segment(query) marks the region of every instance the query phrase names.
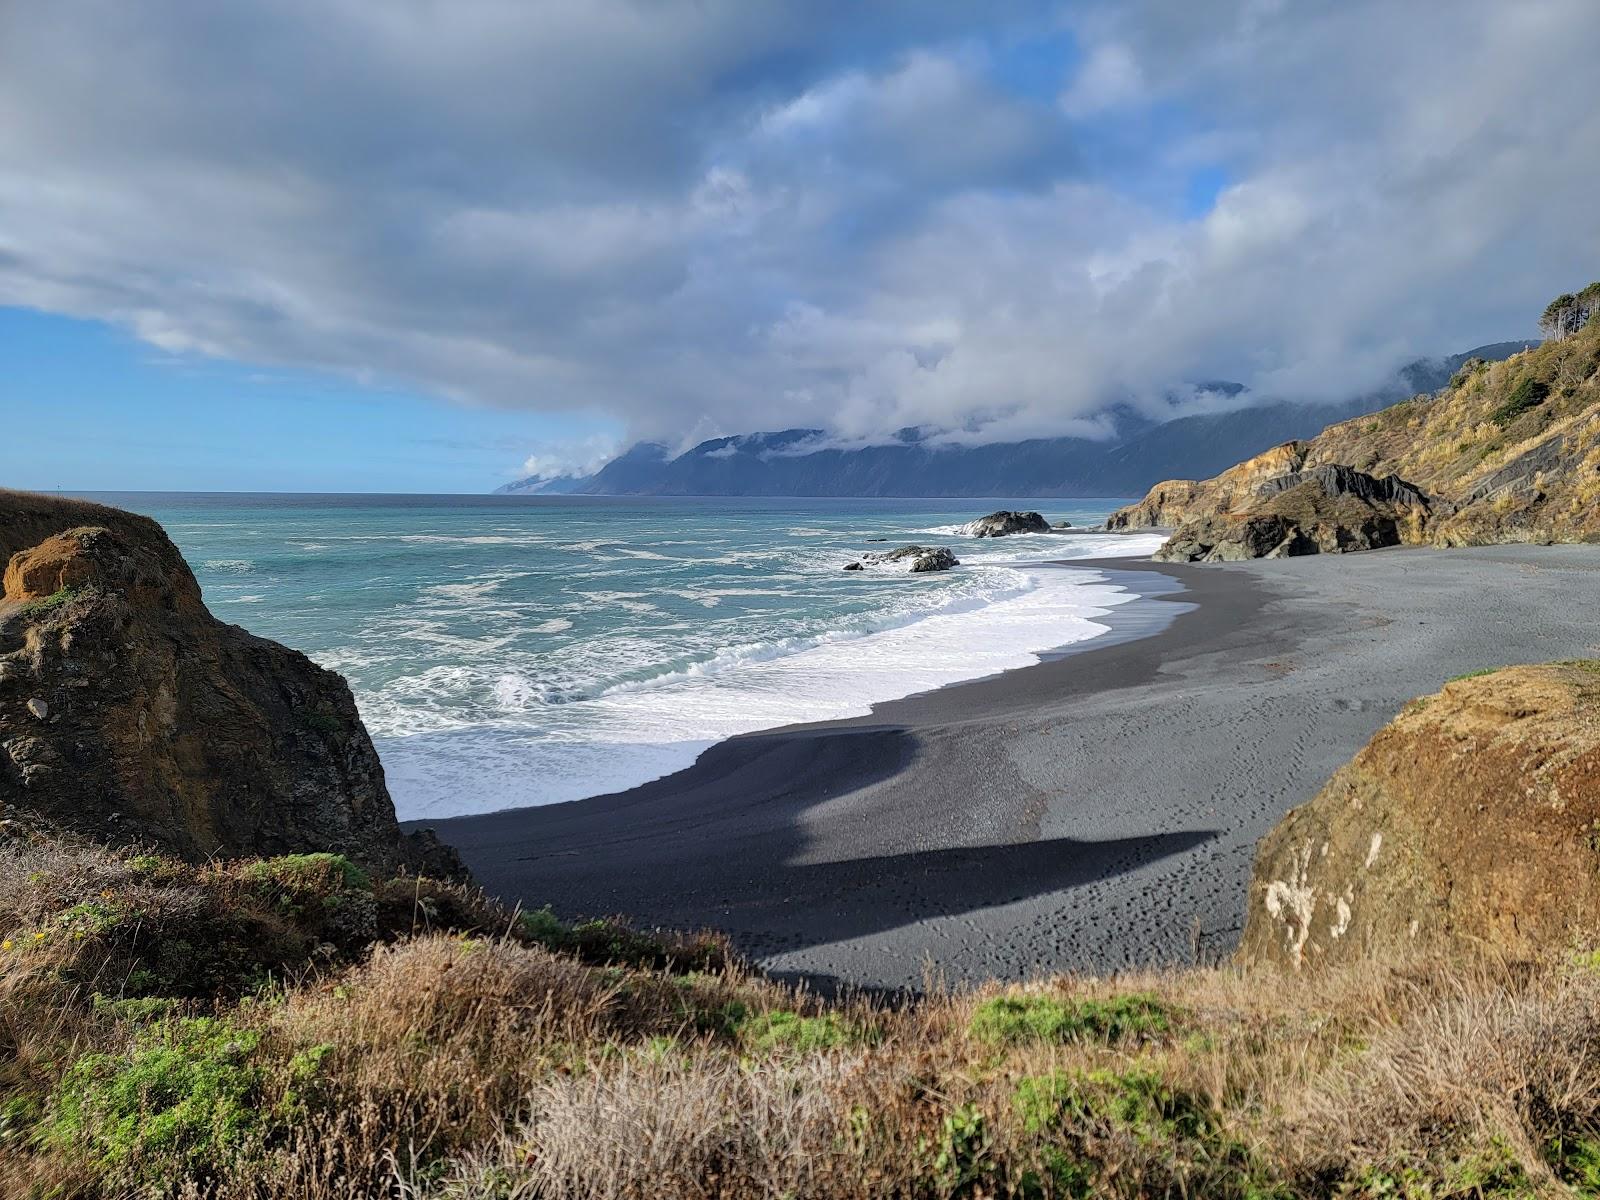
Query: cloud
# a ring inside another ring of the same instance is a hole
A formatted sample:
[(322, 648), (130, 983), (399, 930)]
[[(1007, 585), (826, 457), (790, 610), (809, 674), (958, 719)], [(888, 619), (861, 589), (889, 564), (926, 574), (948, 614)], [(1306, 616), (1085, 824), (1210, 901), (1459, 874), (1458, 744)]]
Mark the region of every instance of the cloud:
[(593, 435), (587, 438), (543, 444), (523, 462), (518, 477), (545, 480), (568, 476), (583, 476), (592, 474), (618, 453), (620, 447), (614, 438), (602, 435)]
[[(323, 371), (428, 390), (458, 403), (603, 412), (668, 443), (760, 428), (825, 427), (841, 439), (878, 439), (905, 425), (941, 426), (968, 440), (1105, 429), (1097, 415), (1113, 400), (1159, 406), (1185, 380), (1238, 379), (1259, 395), (1326, 396), (1368, 386), (1405, 358), (1525, 334), (1546, 298), (1600, 274), (1600, 109), (1590, 102), (1600, 14), (1589, 0), (1462, 0), (1448, 10), (1373, 0), (1092, 1), (1061, 14), (1029, 4), (593, 0), (589, 3), (247, 0), (227, 5), (66, 0), (46, 6), (0, 6), (0, 301), (116, 322), (164, 351)], [(536, 455), (528, 473), (590, 461), (584, 448)]]

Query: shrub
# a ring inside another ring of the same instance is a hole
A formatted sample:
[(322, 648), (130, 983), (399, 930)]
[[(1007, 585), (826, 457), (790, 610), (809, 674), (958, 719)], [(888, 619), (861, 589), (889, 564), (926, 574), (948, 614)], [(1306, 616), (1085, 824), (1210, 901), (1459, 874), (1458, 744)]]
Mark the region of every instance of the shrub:
[(1551, 392), (1548, 383), (1525, 375), (1508, 395), (1507, 400), (1490, 414), (1490, 421), (1502, 429), (1520, 416), (1543, 403)]
[(1065, 1001), (1044, 995), (1002, 996), (985, 1001), (974, 1010), (970, 1027), (973, 1036), (986, 1043), (1062, 1042), (1080, 1037), (1110, 1042), (1133, 1036), (1150, 1036), (1170, 1029), (1169, 1013), (1159, 1000), (1147, 993), (1133, 993), (1100, 1000)]
[(264, 1129), (258, 1099), (265, 1072), (255, 1061), (261, 1035), (213, 1018), (167, 1018), (139, 1033), (129, 1053), (85, 1053), (66, 1073), (50, 1101), (40, 1135), (44, 1141), (85, 1154), (103, 1169), (149, 1187), (184, 1176), (202, 1179), (248, 1150)]
[(371, 890), (371, 881), (367, 874), (343, 855), (327, 853), (310, 853), (289, 855), (252, 862), (243, 869), (242, 876), (245, 880), (282, 894), (295, 897), (312, 896), (320, 897), (344, 890)]

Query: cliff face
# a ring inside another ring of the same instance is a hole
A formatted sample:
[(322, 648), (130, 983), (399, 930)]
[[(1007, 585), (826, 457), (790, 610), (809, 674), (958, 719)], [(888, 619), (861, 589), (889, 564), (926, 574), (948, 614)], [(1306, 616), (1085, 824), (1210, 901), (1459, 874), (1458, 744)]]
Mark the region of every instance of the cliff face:
[[(1285, 475), (1323, 467), (1343, 467), (1380, 480), (1392, 476), (1428, 500), (1427, 512), (1379, 512), (1381, 518), (1409, 515), (1418, 519), (1399, 522), (1399, 541), (1444, 546), (1520, 541), (1592, 541), (1600, 538), (1600, 322), (1591, 319), (1575, 333), (1495, 363), (1469, 360), (1440, 392), (1403, 402), (1377, 413), (1331, 426), (1309, 442), (1289, 443), (1273, 452), (1286, 459)], [(1180, 528), (1174, 543), (1228, 542), (1225, 526), (1272, 514), (1283, 490), (1263, 469), (1263, 455), (1205, 482), (1167, 482), (1141, 504), (1122, 510), (1112, 518), (1120, 528), (1176, 523)], [(1180, 526), (1190, 522), (1210, 522), (1204, 536)], [(1357, 537), (1341, 548), (1367, 548)], [(1255, 478), (1250, 486), (1239, 487), (1241, 474)], [(1171, 504), (1169, 497), (1186, 494), (1182, 505)]]
[(117, 509), (0, 491), (0, 561), (7, 561), (0, 610), (0, 807), (113, 842), (148, 841), (189, 858), (333, 850), (379, 870), (407, 867), (452, 875), (460, 869), (431, 836), (402, 837), (378, 759), (344, 680), (294, 651), (213, 618), (182, 555), (155, 522)]
[(1448, 683), (1439, 694), (1414, 702), (1384, 729), (1307, 804), (1293, 811), (1262, 841), (1257, 853), (1240, 956), (1245, 960), (1303, 967), (1418, 951), (1535, 954), (1593, 945), (1600, 936), (1600, 662), (1513, 668)]

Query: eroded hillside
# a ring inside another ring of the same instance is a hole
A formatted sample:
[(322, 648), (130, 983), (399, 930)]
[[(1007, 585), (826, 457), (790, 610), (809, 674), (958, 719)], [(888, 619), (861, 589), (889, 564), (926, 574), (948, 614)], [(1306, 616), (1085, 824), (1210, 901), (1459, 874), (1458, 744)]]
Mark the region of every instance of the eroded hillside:
[[(1113, 515), (1113, 527), (1177, 525), (1164, 558), (1209, 559), (1354, 549), (1398, 543), (1450, 546), (1520, 541), (1558, 542), (1600, 540), (1600, 325), (1587, 310), (1576, 330), (1496, 364), (1469, 361), (1439, 393), (1413, 398), (1374, 414), (1333, 425), (1309, 442), (1289, 442), (1205, 482), (1171, 481), (1158, 485), (1144, 501)], [(1376, 539), (1339, 536), (1353, 518), (1376, 512), (1386, 531)], [(1282, 536), (1268, 546), (1259, 535), (1263, 519), (1274, 519)], [(1393, 504), (1402, 484), (1421, 501)], [(1316, 494), (1282, 484), (1291, 474)], [(1349, 472), (1318, 471), (1328, 467), (1349, 468)]]

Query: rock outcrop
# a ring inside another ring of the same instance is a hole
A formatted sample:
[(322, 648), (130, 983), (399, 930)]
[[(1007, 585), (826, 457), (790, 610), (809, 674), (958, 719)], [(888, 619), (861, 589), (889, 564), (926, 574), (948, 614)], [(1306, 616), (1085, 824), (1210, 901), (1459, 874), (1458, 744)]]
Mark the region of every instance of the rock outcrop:
[(1154, 556), (1162, 561), (1221, 561), (1345, 552), (1391, 546), (1419, 540), (1433, 512), (1431, 501), (1417, 489), (1393, 474), (1380, 479), (1338, 464), (1328, 464), (1260, 480), (1239, 510), (1219, 512), (1185, 521)]
[(1448, 683), (1439, 694), (1413, 702), (1305, 805), (1291, 812), (1258, 846), (1240, 955), (1244, 961), (1278, 963), (1299, 969), (1374, 955), (1393, 960), (1411, 951), (1522, 956), (1600, 943), (1600, 661), (1505, 669)]
[(1600, 541), (1600, 323), (1585, 309), (1582, 324), (1566, 323), (1563, 336), (1495, 363), (1469, 358), (1443, 389), (1328, 428), (1312, 441), (1286, 443), (1203, 482), (1173, 481), (1159, 485), (1142, 501), (1112, 515), (1108, 528), (1177, 527), (1167, 557), (1184, 558), (1194, 547), (1223, 542), (1215, 517), (1261, 521), (1260, 528), (1229, 543), (1234, 549), (1272, 551), (1283, 545), (1278, 496), (1308, 471), (1332, 468), (1382, 481), (1394, 477), (1428, 499), (1428, 517), (1419, 520), (1414, 502), (1393, 513), (1394, 500), (1374, 500), (1379, 525), (1367, 532), (1352, 528), (1343, 536), (1311, 537), (1322, 548), (1360, 549), (1392, 544), (1386, 522), (1395, 516), (1399, 542), (1451, 546), (1520, 541)]
[(199, 586), (180, 553), (154, 521), (109, 507), (0, 491), (0, 561), (7, 562), (0, 611), (0, 809), (115, 843), (145, 842), (192, 859), (310, 851), (337, 851), (373, 869), (458, 874), (459, 862), (430, 835), (401, 835), (379, 761), (344, 680), (293, 650), (219, 621), (205, 608)]
[(948, 548), (909, 545), (892, 551), (864, 554), (861, 560), (847, 564), (843, 569), (847, 571), (859, 571), (870, 565), (875, 566), (905, 563), (911, 573), (922, 573), (946, 570), (959, 565), (959, 561)]
[(962, 535), (980, 538), (1005, 536), (1018, 533), (1049, 532), (1050, 525), (1041, 514), (1035, 511), (998, 511), (962, 525), (956, 531)]

